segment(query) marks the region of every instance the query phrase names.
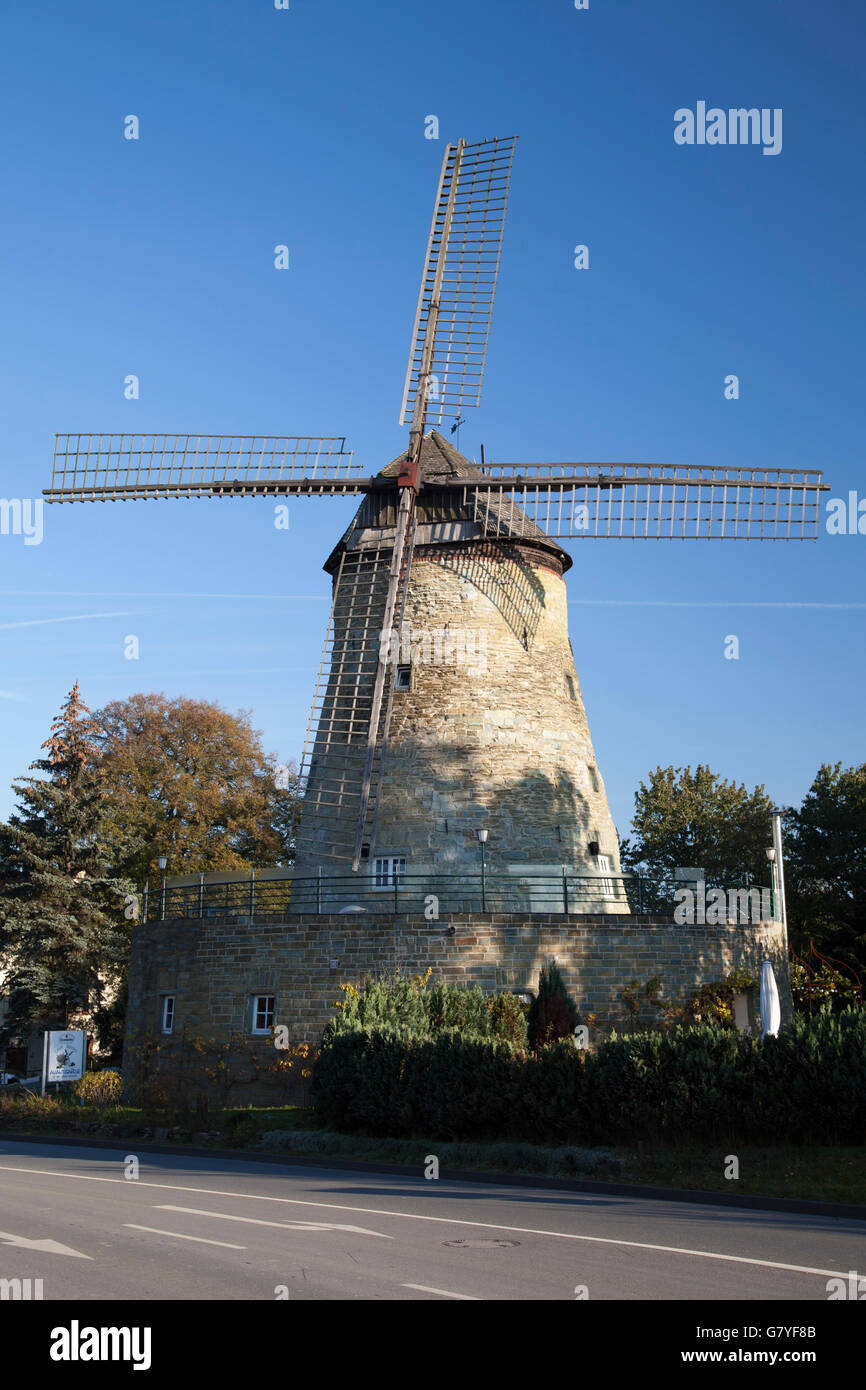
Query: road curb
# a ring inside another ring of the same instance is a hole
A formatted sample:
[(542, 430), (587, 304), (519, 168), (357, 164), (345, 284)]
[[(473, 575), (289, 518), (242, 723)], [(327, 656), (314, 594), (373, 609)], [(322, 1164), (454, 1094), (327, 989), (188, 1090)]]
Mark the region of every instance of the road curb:
[[(663, 1188), (630, 1184), (442, 1168), (439, 1179), (497, 1186), (537, 1188), (588, 1195), (624, 1196), (642, 1199), (857, 1220), (866, 1222), (866, 1205), (817, 1202), (807, 1200), (721, 1193), (679, 1188)], [(162, 1144), (143, 1141), (37, 1135), (8, 1134), (0, 1130), (0, 1142), (42, 1143), (48, 1146), (98, 1148), (180, 1156), (216, 1158), (288, 1167), (308, 1167), (420, 1178), (419, 1168), (407, 1165), (382, 1163), (322, 1155), (268, 1154), (256, 1151)]]

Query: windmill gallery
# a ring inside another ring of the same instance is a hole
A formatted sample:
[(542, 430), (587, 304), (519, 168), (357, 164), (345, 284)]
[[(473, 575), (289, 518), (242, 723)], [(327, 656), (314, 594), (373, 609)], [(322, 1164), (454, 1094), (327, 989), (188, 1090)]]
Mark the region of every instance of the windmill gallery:
[[(546, 960), (555, 957), (581, 1012), (594, 1012), (601, 1026), (615, 1018), (617, 992), (633, 978), (659, 976), (669, 999), (740, 969), (759, 977), (763, 960), (771, 960), (787, 1001), (787, 944), (782, 921), (674, 921), (672, 913), (647, 915), (620, 868), (617, 837), (593, 747), (568, 631), (565, 576), (574, 561), (557, 539), (799, 540), (816, 535), (822, 484), (819, 471), (626, 464), (471, 462), (432, 426), (479, 402), (515, 139), (448, 145), (439, 182), (411, 342), (401, 416), (410, 431), (407, 449), (373, 475), (361, 468), (341, 437), (58, 435), (49, 502), (220, 497), (359, 497), (359, 509), (325, 560), (333, 601), (301, 764), (303, 799), (294, 870), (262, 875), (219, 900), (205, 884), (179, 881), (135, 927), (125, 1054), (131, 1066), (147, 1038), (170, 1044), (182, 1034), (245, 1038), (266, 1053), (278, 1025), (312, 1043), (330, 1015), (338, 984), (394, 969), (526, 994)], [(435, 660), (435, 634), (459, 634), (465, 659)]]

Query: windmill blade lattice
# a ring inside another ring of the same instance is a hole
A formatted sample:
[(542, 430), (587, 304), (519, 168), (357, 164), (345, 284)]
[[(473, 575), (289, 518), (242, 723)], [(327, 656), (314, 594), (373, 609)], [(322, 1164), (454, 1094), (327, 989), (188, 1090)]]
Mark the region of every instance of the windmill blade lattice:
[(331, 492), (353, 494), (364, 490), (360, 470), (343, 437), (290, 437), (261, 435), (84, 433), (56, 435), (52, 483), (44, 494), (50, 502), (127, 500), (158, 498)]
[(426, 408), (427, 421), (441, 423), (445, 415), (459, 412), (460, 406), (479, 404), (502, 241), (511, 167), (516, 143), (516, 136), (468, 145), (463, 140), (447, 147), (436, 201), (415, 320), (400, 419), (401, 424), (407, 423), (421, 404)]
[(463, 488), (463, 497), (487, 535), (520, 535), (536, 525), (552, 537), (642, 539), (798, 540), (817, 537), (821, 518), (821, 493), (829, 490), (819, 470), (693, 467), (605, 464), (515, 464), (485, 466), (483, 482), (455, 479), (446, 485), (452, 489)]

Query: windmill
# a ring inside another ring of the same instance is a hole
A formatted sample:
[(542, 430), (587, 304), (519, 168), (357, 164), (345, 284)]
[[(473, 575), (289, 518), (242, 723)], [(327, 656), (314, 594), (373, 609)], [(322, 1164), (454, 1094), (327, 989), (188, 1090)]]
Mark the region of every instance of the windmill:
[[(470, 464), (432, 425), (456, 418), (480, 397), (516, 138), (448, 145), (438, 186), (413, 329), (400, 420), (409, 426), (408, 449), (373, 477), (363, 473), (343, 437), (83, 434), (57, 436), (49, 502), (240, 496), (361, 496), (358, 513), (324, 566), (333, 577), (332, 605), (301, 764), (304, 801), (296, 873), (357, 871), (371, 859), (383, 886), (405, 871), (407, 855), (428, 870), (473, 862), (480, 823), (492, 824), (500, 866), (564, 863), (615, 873), (619, 867), (616, 836), (595, 760), (568, 636), (562, 575), (572, 562), (555, 538), (775, 540), (817, 537), (822, 475), (816, 470), (594, 463), (493, 463)], [(453, 649), (458, 634), (492, 632), (491, 670), (480, 681), (477, 642), (470, 661), (412, 661), (420, 618), (429, 646)]]

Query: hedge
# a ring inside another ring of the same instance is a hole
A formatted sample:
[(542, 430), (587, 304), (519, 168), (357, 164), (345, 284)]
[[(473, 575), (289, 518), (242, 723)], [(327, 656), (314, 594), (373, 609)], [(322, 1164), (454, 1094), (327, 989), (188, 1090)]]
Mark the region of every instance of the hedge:
[(785, 1142), (859, 1143), (866, 1139), (866, 1011), (852, 1010), (797, 1019), (766, 1041), (709, 1023), (606, 1040), (596, 1053), (580, 1052), (569, 1039), (531, 1054), (500, 1038), (470, 1038), (451, 1028), (432, 1038), (414, 1038), (387, 1028), (364, 1027), (330, 1037), (313, 1073), (313, 1099), (324, 1122), (337, 1130), (395, 1137), (423, 1135), (447, 1141), (502, 1139), (552, 1144), (633, 1142), (641, 1138), (731, 1138)]

